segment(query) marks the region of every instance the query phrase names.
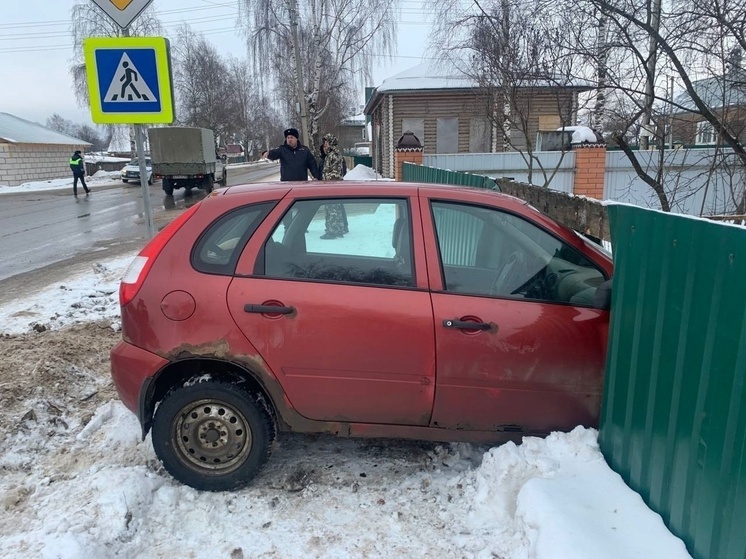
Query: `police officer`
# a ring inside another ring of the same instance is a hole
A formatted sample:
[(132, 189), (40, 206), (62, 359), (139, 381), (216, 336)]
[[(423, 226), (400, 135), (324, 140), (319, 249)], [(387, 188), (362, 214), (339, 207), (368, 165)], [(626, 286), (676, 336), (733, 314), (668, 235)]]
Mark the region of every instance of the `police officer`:
[(284, 131), (285, 143), (276, 148), (264, 153), (269, 160), (280, 160), (280, 181), (307, 181), (309, 171), (312, 178), (318, 177), (318, 170), (316, 162), (309, 148), (300, 143), (298, 130), (294, 128), (290, 128)]
[(86, 184), (84, 179), (85, 171), (85, 164), (80, 151), (76, 150), (70, 159), (69, 164), (73, 174), (73, 192), (75, 197), (77, 198), (77, 184), (79, 179), (84, 189), (87, 197), (89, 195), (90, 191)]

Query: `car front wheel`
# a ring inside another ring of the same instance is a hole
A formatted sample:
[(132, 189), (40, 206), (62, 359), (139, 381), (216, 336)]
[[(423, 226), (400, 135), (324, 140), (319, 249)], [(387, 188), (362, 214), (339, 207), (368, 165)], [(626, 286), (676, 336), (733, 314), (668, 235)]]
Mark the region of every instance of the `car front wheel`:
[(268, 459), (275, 432), (274, 424), (268, 410), (252, 395), (235, 384), (212, 381), (177, 387), (168, 393), (157, 409), (153, 425), (152, 439), (155, 451), (169, 473), (179, 481), (198, 490), (221, 491), (238, 489), (248, 484), (260, 470)]

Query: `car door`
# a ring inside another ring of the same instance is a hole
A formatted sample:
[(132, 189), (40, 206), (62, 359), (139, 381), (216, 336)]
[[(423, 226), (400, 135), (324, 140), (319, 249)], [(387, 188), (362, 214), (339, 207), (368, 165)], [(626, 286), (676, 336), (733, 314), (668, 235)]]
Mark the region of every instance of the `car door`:
[[(281, 384), (291, 405), (302, 415), (313, 420), (416, 425), (429, 424), (434, 395), (435, 354), (431, 303), (427, 287), (418, 206), (413, 209), (407, 198), (381, 198), (285, 200), (266, 221), (248, 245), (228, 293), (228, 303), (233, 319)], [(343, 215), (349, 232), (340, 238), (322, 240), (328, 211), (338, 218)], [(318, 186), (318, 196), (334, 190)]]
[(426, 243), (432, 290), (437, 352), (436, 395), (431, 425), (445, 428), (487, 431), (543, 432), (583, 425), (597, 425), (601, 396), (609, 313), (592, 307), (592, 291), (606, 279), (602, 269), (572, 247), (523, 216), (495, 207), (422, 197), (424, 227), (431, 232)]

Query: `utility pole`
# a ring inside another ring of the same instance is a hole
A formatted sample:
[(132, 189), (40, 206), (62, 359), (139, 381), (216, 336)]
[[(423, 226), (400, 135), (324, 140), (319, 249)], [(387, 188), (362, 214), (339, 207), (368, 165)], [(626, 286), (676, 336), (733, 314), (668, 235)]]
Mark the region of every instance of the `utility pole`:
[(310, 142), (307, 110), (301, 61), (299, 46), (298, 31), (298, 9), (297, 0), (290, 0), (290, 22), (294, 55), (296, 68), (296, 79), (299, 110), (301, 121), (301, 132), (303, 140), (307, 145)]

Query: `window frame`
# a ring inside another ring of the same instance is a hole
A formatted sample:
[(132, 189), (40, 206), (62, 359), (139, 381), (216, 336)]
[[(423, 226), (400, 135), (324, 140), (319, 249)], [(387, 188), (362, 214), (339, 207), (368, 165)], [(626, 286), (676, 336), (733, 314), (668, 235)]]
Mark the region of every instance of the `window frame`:
[[(569, 251), (574, 255), (588, 262), (579, 266), (597, 271), (600, 276), (601, 282), (610, 279), (603, 267), (575, 247), (571, 246), (566, 240), (554, 234), (535, 222), (518, 213), (502, 208), (469, 202), (433, 198), (429, 200), (429, 204), (434, 231), (442, 289), (438, 290), (439, 293), (450, 294), (460, 296), (471, 296), (513, 300), (544, 304), (549, 304), (593, 308), (591, 303), (574, 302), (568, 301), (526, 297), (468, 291), (458, 291), (447, 288), (449, 284), (446, 274), (446, 267), (444, 263), (439, 230), (435, 212), (435, 204), (444, 204), (452, 207), (458, 206), (495, 212), (518, 220), (534, 228), (559, 244), (561, 248)], [(544, 266), (545, 269), (557, 255), (557, 251), (551, 256), (540, 242), (517, 230), (524, 235), (525, 239), (515, 239), (517, 244), (523, 245), (524, 241), (536, 244), (550, 259)], [(477, 240), (475, 250), (477, 254), (484, 249), (484, 227), (482, 227)], [(481, 268), (475, 264), (473, 265), (462, 265), (462, 267)], [(476, 219), (480, 219), (474, 212), (470, 212)], [(494, 272), (499, 273), (501, 267), (497, 267)]]
[[(249, 240), (279, 201), (273, 200), (264, 202), (249, 204), (233, 208), (217, 217), (205, 228), (192, 245), (190, 256), (190, 264), (194, 270), (201, 273), (215, 275), (234, 276), (237, 264)], [(260, 210), (258, 214), (241, 235), (232, 250), (231, 256), (226, 264), (209, 264), (198, 256), (208, 241), (211, 234), (215, 232), (224, 224), (238, 214), (242, 214), (256, 209)]]

